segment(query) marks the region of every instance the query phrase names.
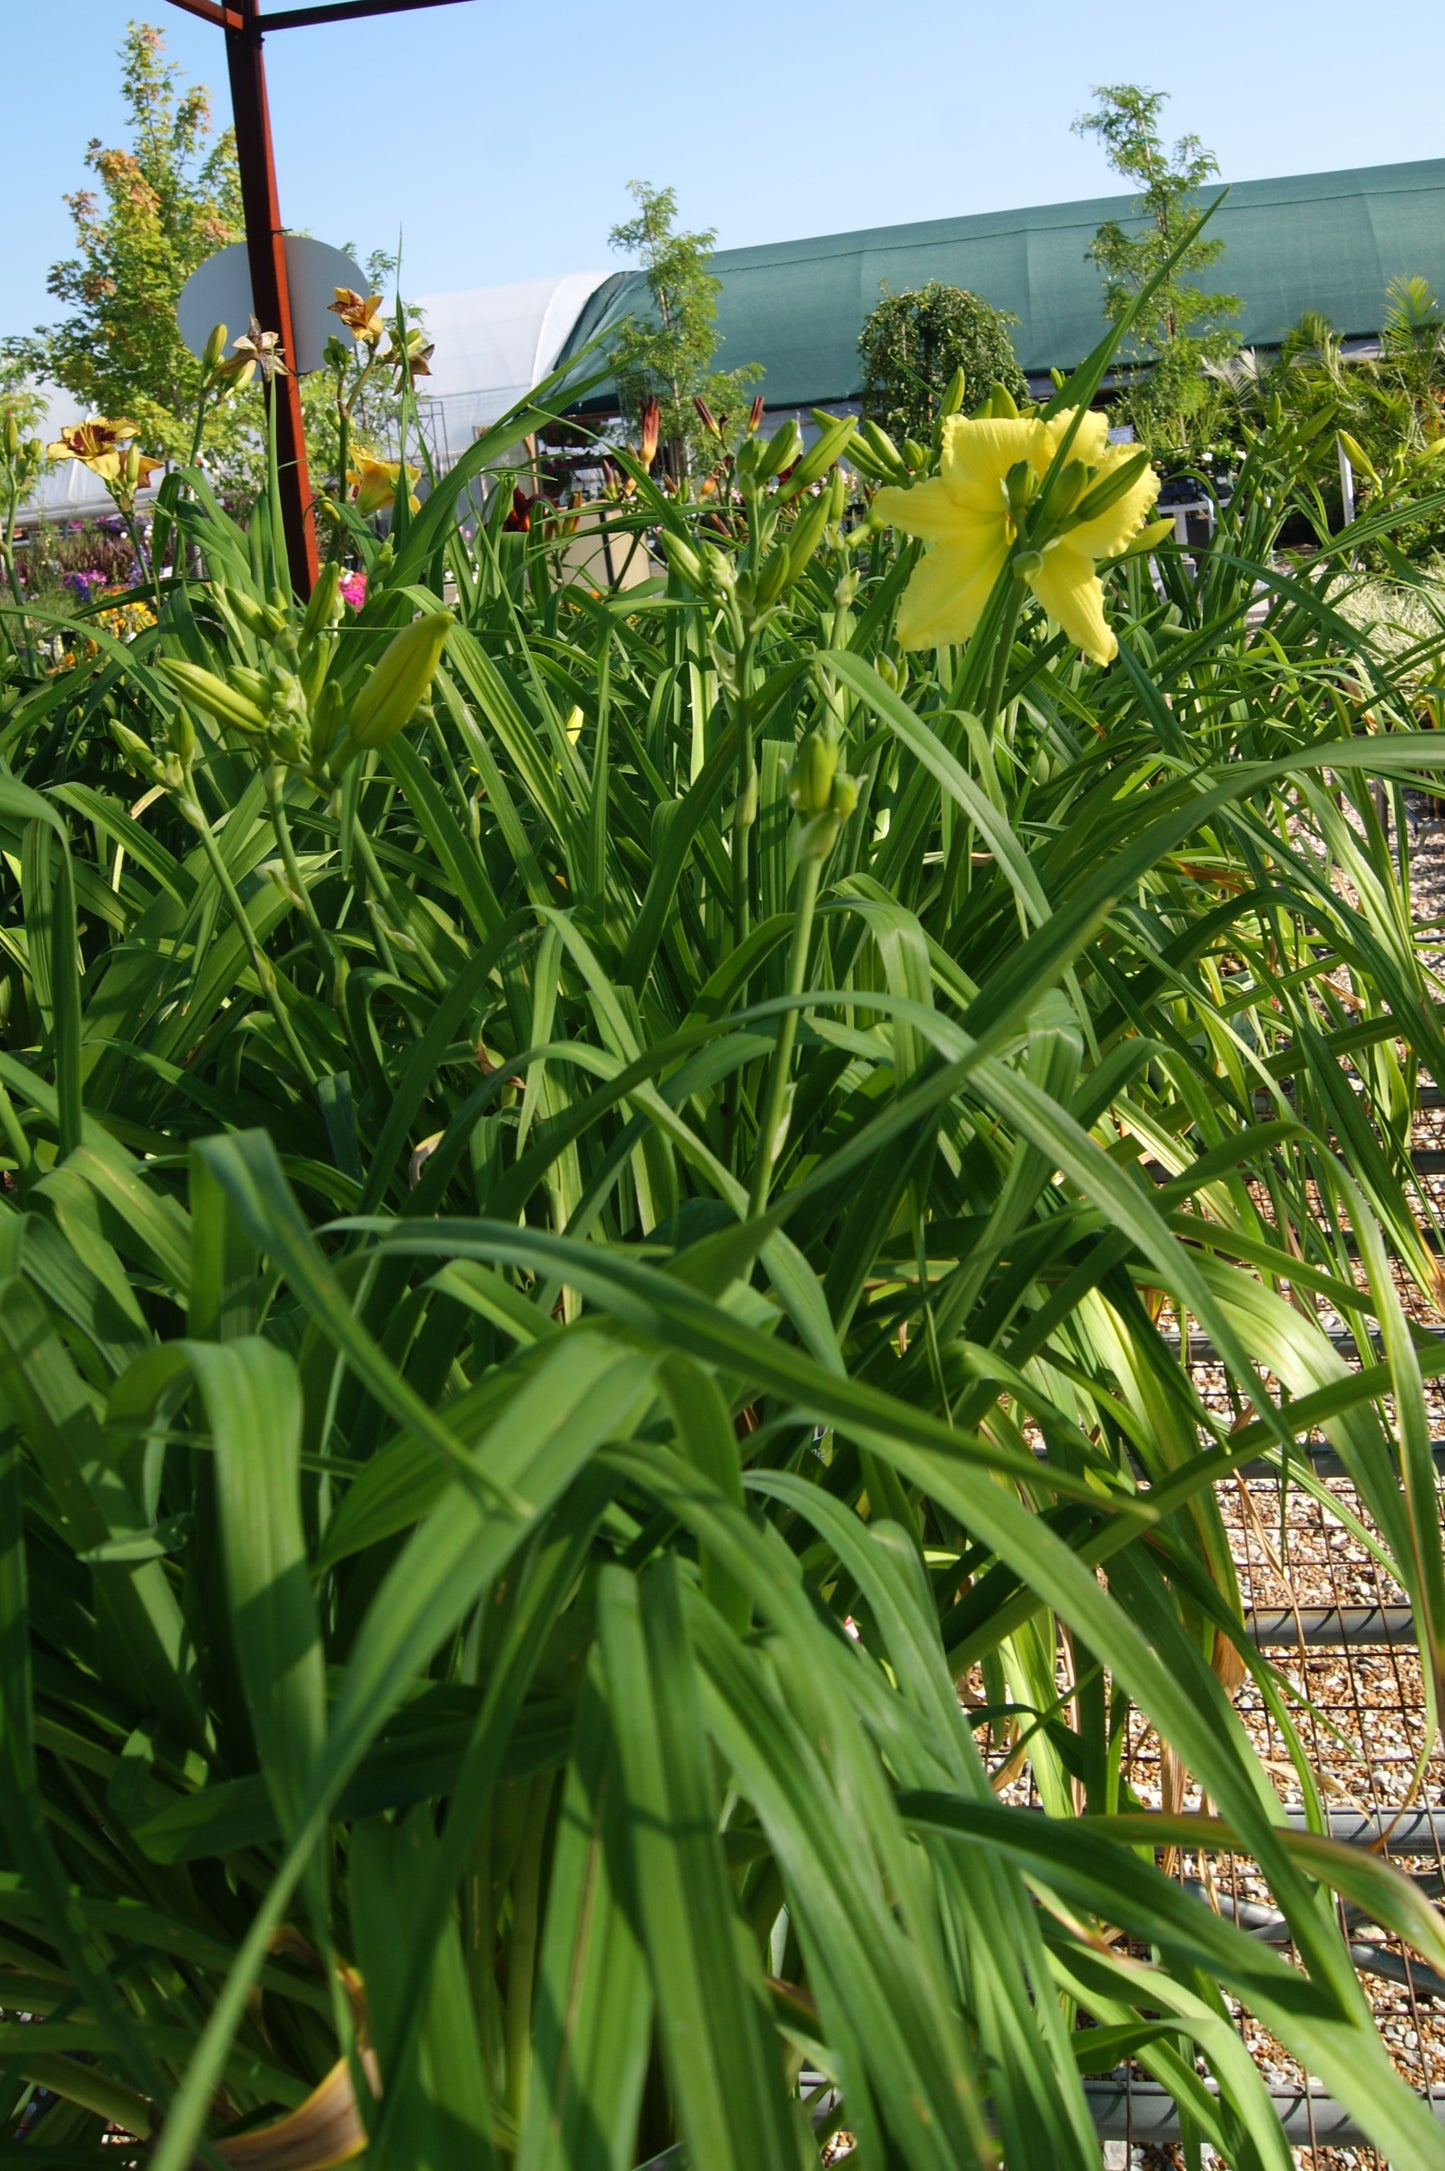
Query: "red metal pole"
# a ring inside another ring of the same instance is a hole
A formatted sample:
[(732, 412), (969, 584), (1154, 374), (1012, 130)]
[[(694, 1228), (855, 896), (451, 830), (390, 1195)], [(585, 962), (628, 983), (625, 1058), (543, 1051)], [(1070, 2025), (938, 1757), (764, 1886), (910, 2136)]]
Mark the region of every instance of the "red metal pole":
[(271, 390), (280, 477), (282, 519), (292, 583), (302, 598), (309, 597), (318, 575), (318, 557), (299, 388), (290, 293), (269, 120), (257, 0), (229, 0), (226, 45), (254, 310), (263, 330), (278, 332), (289, 373), (272, 378)]

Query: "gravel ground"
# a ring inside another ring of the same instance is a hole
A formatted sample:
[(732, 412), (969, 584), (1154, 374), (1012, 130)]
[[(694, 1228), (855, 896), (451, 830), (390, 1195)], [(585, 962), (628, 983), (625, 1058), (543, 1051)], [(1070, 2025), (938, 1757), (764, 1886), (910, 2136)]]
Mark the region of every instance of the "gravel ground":
[[(1301, 1646), (1268, 1653), (1322, 1794), (1329, 1806), (1387, 1813), (1408, 1807), (1445, 1809), (1445, 1755), (1437, 1743), (1429, 1755), (1424, 1682), (1417, 1652), (1407, 1647), (1305, 1649)], [(1246, 1606), (1257, 1609), (1400, 1605), (1404, 1594), (1348, 1523), (1369, 1523), (1354, 1488), (1342, 1477), (1325, 1481), (1329, 1504), (1275, 1479), (1240, 1478), (1220, 1487), (1220, 1503)], [(1361, 1979), (1392, 2061), (1415, 2087), (1445, 2094), (1445, 1998), (1427, 1994), (1404, 1947), (1372, 1926), (1354, 1922), (1349, 1934), (1383, 1953), (1387, 1976), (1361, 1971)], [(1445, 966), (1445, 829), (1434, 804), (1412, 794), (1408, 805), (1413, 914), (1420, 928), (1422, 953)], [(1286, 1742), (1258, 1687), (1248, 1678), (1235, 1695), (1236, 1706), (1289, 1807), (1302, 1806), (1303, 1796)], [(1226, 1912), (1237, 1903), (1270, 1906), (1271, 1894), (1251, 1861), (1235, 1857), (1199, 1859), (1181, 1855), (1177, 1874), (1211, 1887)], [(1241, 2032), (1270, 2084), (1291, 2087), (1309, 2078), (1269, 2032), (1241, 2013)], [(1165, 1792), (1157, 1739), (1141, 1722), (1128, 1748), (1129, 1777), (1142, 1799), (1159, 1803)], [(1373, 2149), (1321, 2147), (1294, 2151), (1300, 2171), (1391, 2171)], [(1184, 2163), (1180, 2150), (1108, 2144), (1101, 2151), (1107, 2171), (1159, 2171)], [(1445, 1849), (1405, 1856), (1386, 1841), (1383, 1851), (1438, 1903), (1445, 1890)], [(1437, 1234), (1445, 1223), (1445, 1175), (1416, 1177), (1420, 1226)], [(1396, 1285), (1408, 1316), (1438, 1331), (1443, 1317), (1430, 1296), (1397, 1268)], [(1220, 1412), (1230, 1408), (1225, 1375), (1216, 1365), (1191, 1367), (1202, 1398)], [(1411, 1143), (1445, 1150), (1445, 1109), (1422, 1110)], [(1445, 1439), (1444, 1380), (1426, 1388), (1432, 1435)], [(1013, 1771), (1000, 1789), (1006, 1799), (1028, 1798), (1028, 1775)], [(1185, 1784), (1184, 1802), (1197, 1807), (1199, 1791)], [(963, 1690), (982, 1696), (982, 1683), (970, 1681)]]

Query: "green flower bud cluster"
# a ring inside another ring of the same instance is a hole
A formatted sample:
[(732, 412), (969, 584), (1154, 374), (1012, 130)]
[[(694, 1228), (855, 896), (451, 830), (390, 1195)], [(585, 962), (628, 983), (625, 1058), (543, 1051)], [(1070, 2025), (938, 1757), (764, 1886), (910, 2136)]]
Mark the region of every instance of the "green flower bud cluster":
[(832, 850), (843, 823), (853, 812), (858, 800), (858, 782), (839, 767), (841, 748), (836, 740), (814, 730), (804, 739), (795, 757), (788, 779), (789, 802), (804, 821), (794, 840), (794, 855), (800, 860), (825, 859)]
[[(348, 697), (332, 673), (339, 651), (342, 614), (337, 565), (326, 566), (300, 619), (279, 593), (265, 599), (219, 581), (212, 584), (211, 599), (243, 660), (230, 661), (222, 672), (182, 658), (161, 658), (155, 667), (183, 701), (172, 729), (172, 755), (184, 773), (194, 757), (193, 711), (246, 743), (262, 763), (299, 770), (319, 792), (334, 791), (347, 765), (361, 752), (384, 745), (410, 722), (429, 694), (454, 618), (447, 612), (430, 612), (398, 630), (366, 678)], [(128, 733), (122, 744), (128, 758), (171, 791), (181, 789), (166, 757), (164, 777), (154, 767), (158, 757)]]
[(25, 494), (45, 464), (45, 448), (41, 438), (23, 438), (16, 414), (6, 411), (0, 431), (0, 448), (4, 449), (0, 463), (9, 486), (18, 496)]

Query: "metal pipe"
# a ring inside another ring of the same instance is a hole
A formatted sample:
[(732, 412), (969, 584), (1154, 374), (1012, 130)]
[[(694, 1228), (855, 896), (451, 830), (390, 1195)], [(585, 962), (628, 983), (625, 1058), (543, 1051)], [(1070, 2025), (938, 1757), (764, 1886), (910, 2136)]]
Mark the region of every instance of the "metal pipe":
[(320, 4), (270, 11), (259, 19), (262, 32), (358, 19), (443, 5), (460, 4), (460, 0), (318, 0)]
[(318, 559), (300, 394), (290, 291), (270, 129), (257, 0), (233, 0), (240, 22), (227, 21), (226, 45), (254, 312), (264, 330), (276, 332), (289, 369), (272, 377), (269, 388), (272, 426), (276, 433), (282, 523), (292, 584), (303, 598), (309, 597), (318, 575)]
[[(1355, 1969), (1412, 1990), (1417, 1995), (1445, 2002), (1445, 1979), (1429, 1963), (1400, 1954), (1374, 1940), (1351, 1940), (1348, 1950)], [(1183, 1889), (1262, 1943), (1272, 1946), (1286, 1946), (1293, 1941), (1287, 1917), (1272, 1907), (1209, 1889), (1194, 1879), (1180, 1880)]]
[[(1393, 1855), (1428, 1854), (1439, 1858), (1445, 1847), (1445, 1808), (1408, 1808), (1395, 1811), (1331, 1809), (1324, 1814), (1328, 1837), (1350, 1844), (1371, 1847), (1387, 1846)], [(1289, 1809), (1284, 1820), (1290, 1830), (1310, 1829), (1304, 1811)]]
[[(1140, 2144), (1179, 2141), (1182, 2121), (1177, 2103), (1161, 2085), (1121, 2070), (1104, 2078), (1086, 2079), (1083, 2085), (1088, 2108), (1100, 2140), (1124, 2140)], [(1294, 2147), (1321, 2145), (1368, 2145), (1369, 2137), (1348, 2109), (1323, 2091), (1300, 2088), (1271, 2088), (1268, 2092), (1287, 2143)], [(680, 2142), (650, 2159), (638, 2171), (684, 2171), (686, 2155)], [(1445, 2125), (1445, 2094), (1430, 2093), (1424, 2100), (1435, 2119)], [(836, 2095), (831, 2090), (819, 2108), (830, 2114), (836, 2107)], [(1217, 2085), (1205, 2078), (1201, 2083), (1211, 2095), (1218, 2095)]]
[(1310, 1647), (1327, 1648), (1414, 1646), (1417, 1642), (1413, 1612), (1408, 1606), (1361, 1606), (1357, 1607), (1309, 1607), (1254, 1610), (1245, 1616), (1245, 1628), (1252, 1642), (1260, 1648)]
[[(1349, 1476), (1349, 1472), (1337, 1450), (1325, 1443), (1298, 1443), (1296, 1451), (1305, 1456), (1316, 1476), (1325, 1477)], [(1260, 1458), (1256, 1458), (1237, 1466), (1237, 1474), (1250, 1478), (1276, 1478), (1281, 1474), (1276, 1463)], [(1432, 1460), (1437, 1469), (1445, 1470), (1445, 1438), (1432, 1440), (1429, 1444)]]
[[(1083, 2084), (1099, 2138), (1147, 2143), (1177, 2141), (1182, 2136), (1179, 2106), (1162, 2086), (1121, 2073)], [(1294, 2147), (1321, 2145), (1368, 2145), (1369, 2137), (1350, 2111), (1327, 2094), (1305, 2089), (1271, 2088), (1269, 2094), (1287, 2142)], [(1432, 2094), (1424, 2099), (1435, 2118), (1445, 2125), (1445, 2095)], [(1207, 2080), (1202, 2084), (1213, 2094), (1218, 2090)]]

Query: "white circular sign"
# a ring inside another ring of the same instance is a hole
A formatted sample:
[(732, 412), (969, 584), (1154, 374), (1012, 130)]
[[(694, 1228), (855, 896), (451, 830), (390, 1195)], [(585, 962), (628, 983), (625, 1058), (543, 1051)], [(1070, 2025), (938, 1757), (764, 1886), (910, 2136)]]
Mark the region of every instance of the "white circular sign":
[[(288, 366), (300, 375), (320, 368), (327, 339), (334, 335), (349, 336), (329, 309), (338, 286), (366, 294), (369, 286), (360, 268), (342, 251), (310, 237), (287, 236), (284, 241), (291, 300), (296, 353), (283, 356)], [(232, 339), (245, 332), (254, 309), (246, 243), (227, 245), (204, 261), (188, 279), (177, 300), (176, 315), (182, 338), (192, 354), (201, 357), (215, 324), (224, 322)]]

